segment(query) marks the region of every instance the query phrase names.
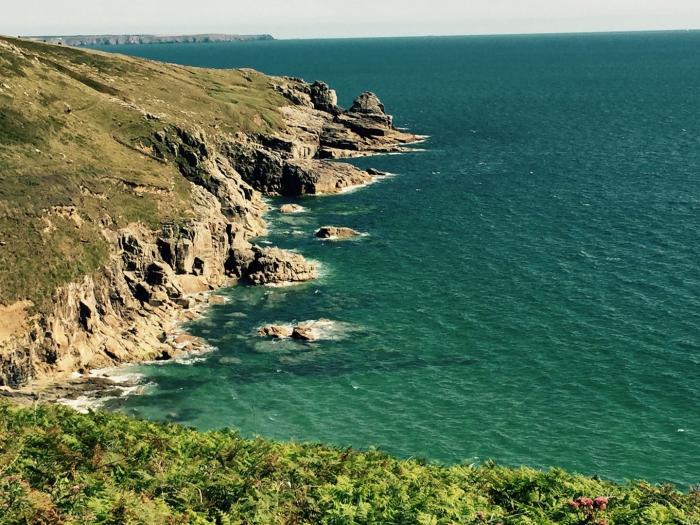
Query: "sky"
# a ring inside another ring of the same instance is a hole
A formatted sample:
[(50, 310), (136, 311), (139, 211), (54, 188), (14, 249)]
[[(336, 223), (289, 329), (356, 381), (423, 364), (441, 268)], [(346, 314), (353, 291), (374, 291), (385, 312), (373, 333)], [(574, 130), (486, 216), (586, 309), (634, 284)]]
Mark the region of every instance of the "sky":
[(700, 0), (244, 0), (26, 0), (22, 1), (0, 0), (0, 35), (49, 35), (125, 33), (175, 34), (216, 32), (246, 34), (268, 33), (278, 38), (298, 38), (531, 33), (687, 29), (700, 29)]

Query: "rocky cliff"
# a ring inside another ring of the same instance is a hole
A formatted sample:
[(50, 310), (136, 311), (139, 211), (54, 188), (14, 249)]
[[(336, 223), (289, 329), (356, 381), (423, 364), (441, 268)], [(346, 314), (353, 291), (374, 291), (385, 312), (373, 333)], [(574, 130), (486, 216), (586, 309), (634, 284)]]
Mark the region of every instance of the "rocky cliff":
[[(35, 60), (54, 69), (63, 83), (79, 79), (82, 97), (87, 88), (100, 104), (138, 114), (139, 141), (118, 140), (117, 154), (135, 156), (173, 176), (168, 189), (121, 181), (115, 186), (137, 202), (152, 198), (155, 207), (176, 196), (175, 187), (187, 196), (184, 207), (157, 221), (122, 220), (119, 208), (108, 209), (110, 199), (87, 188), (81, 176), (80, 197), (68, 196), (69, 205), (38, 209), (38, 223), (52, 225), (41, 233), (42, 243), (51, 243), (51, 228), (96, 228), (97, 240), (79, 240), (107, 246), (100, 264), (57, 286), (42, 307), (23, 306), (39, 302), (27, 291), (1, 295), (0, 313), (8, 313), (5, 330), (0, 331), (0, 386), (17, 388), (39, 379), (65, 379), (75, 373), (124, 362), (170, 358), (189, 347), (177, 340), (176, 323), (206, 299), (206, 292), (240, 280), (254, 285), (315, 278), (316, 267), (298, 254), (253, 245), (254, 239), (265, 232), (263, 195), (291, 195), (331, 193), (372, 180), (374, 173), (328, 160), (398, 150), (418, 138), (395, 129), (377, 96), (364, 92), (347, 111), (338, 107), (335, 92), (321, 82), (310, 84), (300, 79), (264, 77), (252, 71), (238, 71), (244, 82), (255, 82), (275, 104), (275, 116), (251, 113), (250, 121), (273, 120), (274, 126), (231, 127), (220, 119), (208, 98), (181, 109), (186, 116), (174, 119), (175, 107), (105, 90), (116, 83), (88, 76), (88, 70), (71, 65), (57, 67), (52, 45), (27, 49), (8, 39), (4, 41), (6, 61)], [(35, 163), (22, 147), (5, 139), (4, 154)], [(92, 165), (107, 162), (107, 150), (82, 151)], [(11, 102), (23, 96), (5, 83), (11, 95), (10, 104), (0, 96), (6, 112), (16, 111)], [(205, 87), (230, 96), (220, 80)], [(128, 58), (128, 63), (149, 69), (153, 63)], [(92, 201), (100, 203), (101, 214), (90, 215)], [(10, 324), (9, 310), (26, 314)], [(65, 115), (75, 112), (70, 104), (61, 101)], [(177, 67), (191, 77), (202, 72)], [(88, 53), (77, 56), (80, 63), (93, 58)], [(18, 77), (15, 87), (21, 87), (26, 77)], [(8, 197), (0, 210), (12, 207)], [(34, 136), (23, 138), (32, 147)], [(236, 120), (244, 108), (229, 117)]]

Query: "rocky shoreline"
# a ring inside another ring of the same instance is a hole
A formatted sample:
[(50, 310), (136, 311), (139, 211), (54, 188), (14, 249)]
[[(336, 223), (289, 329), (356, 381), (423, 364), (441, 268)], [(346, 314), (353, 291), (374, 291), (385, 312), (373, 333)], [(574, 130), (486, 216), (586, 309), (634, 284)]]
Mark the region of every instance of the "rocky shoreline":
[[(109, 263), (102, 271), (57, 290), (51, 312), (32, 318), (25, 331), (0, 341), (0, 396), (20, 402), (76, 400), (86, 396), (115, 396), (126, 387), (94, 371), (137, 362), (164, 361), (207, 350), (205, 343), (183, 333), (178, 326), (201, 315), (213, 298), (211, 291), (236, 284), (270, 285), (311, 280), (317, 276), (317, 264), (294, 252), (254, 244), (254, 239), (266, 233), (264, 196), (330, 195), (365, 185), (386, 174), (337, 162), (338, 159), (408, 150), (405, 146), (421, 141), (421, 137), (398, 130), (375, 94), (363, 92), (347, 111), (338, 106), (336, 93), (323, 83), (283, 77), (274, 79), (275, 87), (290, 103), (281, 109), (285, 124), (284, 130), (275, 134), (223, 136), (196, 128), (188, 129), (166, 126), (154, 135), (154, 156), (174, 164), (190, 183), (196, 217), (163, 225), (158, 232), (134, 224), (116, 233), (104, 231), (114, 249)], [(287, 212), (300, 212), (300, 207), (289, 206)], [(335, 232), (352, 234), (341, 228)]]

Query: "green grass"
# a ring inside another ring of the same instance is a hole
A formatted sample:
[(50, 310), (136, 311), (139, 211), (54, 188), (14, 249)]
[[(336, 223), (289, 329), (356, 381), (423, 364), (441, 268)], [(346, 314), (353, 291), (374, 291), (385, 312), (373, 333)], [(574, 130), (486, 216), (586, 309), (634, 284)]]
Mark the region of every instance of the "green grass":
[[(190, 216), (189, 185), (177, 168), (177, 162), (159, 163), (146, 154), (156, 132), (178, 128), (203, 130), (213, 142), (225, 140), (236, 132), (268, 132), (283, 126), (278, 108), (284, 104), (283, 98), (274, 90), (269, 77), (252, 71), (216, 70), (183, 67), (110, 54), (0, 37), (0, 266), (0, 305), (28, 299), (40, 310), (51, 304), (51, 296), (57, 287), (98, 269), (107, 260), (109, 248), (100, 229), (119, 228), (138, 221), (156, 229), (161, 223)], [(56, 206), (74, 206), (85, 224), (80, 227), (54, 218), (51, 211)], [(61, 229), (47, 228), (47, 221)]]
[[(247, 440), (230, 430), (204, 433), (178, 426), (149, 423), (106, 412), (80, 415), (65, 407), (48, 406), (20, 409), (0, 404), (0, 524), (84, 523), (105, 524), (249, 523), (266, 524), (498, 524), (646, 524), (700, 524), (700, 493), (682, 493), (669, 486), (652, 486), (643, 482), (621, 485), (555, 470), (511, 469), (494, 465), (442, 467), (417, 460), (400, 460), (376, 451), (361, 452), (310, 444), (280, 443), (261, 439)], [(569, 504), (578, 497), (608, 497), (608, 508), (589, 516)]]

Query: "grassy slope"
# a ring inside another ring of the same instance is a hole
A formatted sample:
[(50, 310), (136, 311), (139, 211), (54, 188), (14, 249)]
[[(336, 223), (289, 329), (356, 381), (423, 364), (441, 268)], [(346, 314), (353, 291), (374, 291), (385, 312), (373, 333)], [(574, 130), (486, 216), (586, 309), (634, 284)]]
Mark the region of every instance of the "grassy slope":
[[(163, 221), (188, 215), (188, 186), (173, 165), (162, 164), (127, 146), (142, 148), (147, 152), (153, 133), (170, 124), (187, 128), (195, 126), (212, 133), (271, 130), (281, 125), (277, 109), (284, 101), (272, 88), (267, 77), (253, 72), (191, 68), (0, 37), (0, 269), (0, 305), (27, 298), (42, 307), (56, 287), (98, 268), (105, 260), (109, 249), (98, 230), (99, 221), (109, 216), (112, 229), (138, 220), (154, 227)], [(83, 220), (83, 225), (46, 211), (55, 206), (76, 206)], [(146, 118), (145, 113), (159, 116), (159, 120)]]
[[(49, 406), (21, 409), (0, 405), (0, 524), (39, 523), (260, 523), (315, 523), (340, 524), (361, 523), (444, 524), (456, 523), (493, 524), (696, 524), (700, 523), (700, 493), (682, 494), (669, 487), (653, 487), (644, 483), (619, 485), (554, 470), (545, 473), (529, 469), (509, 469), (492, 465), (441, 467), (414, 460), (397, 460), (376, 451), (360, 452), (314, 445), (282, 444), (265, 440), (244, 440), (232, 431), (202, 433), (177, 426), (143, 422), (113, 414), (80, 415), (65, 407)], [(571, 499), (580, 497), (609, 497), (609, 507), (589, 520), (568, 505)]]

